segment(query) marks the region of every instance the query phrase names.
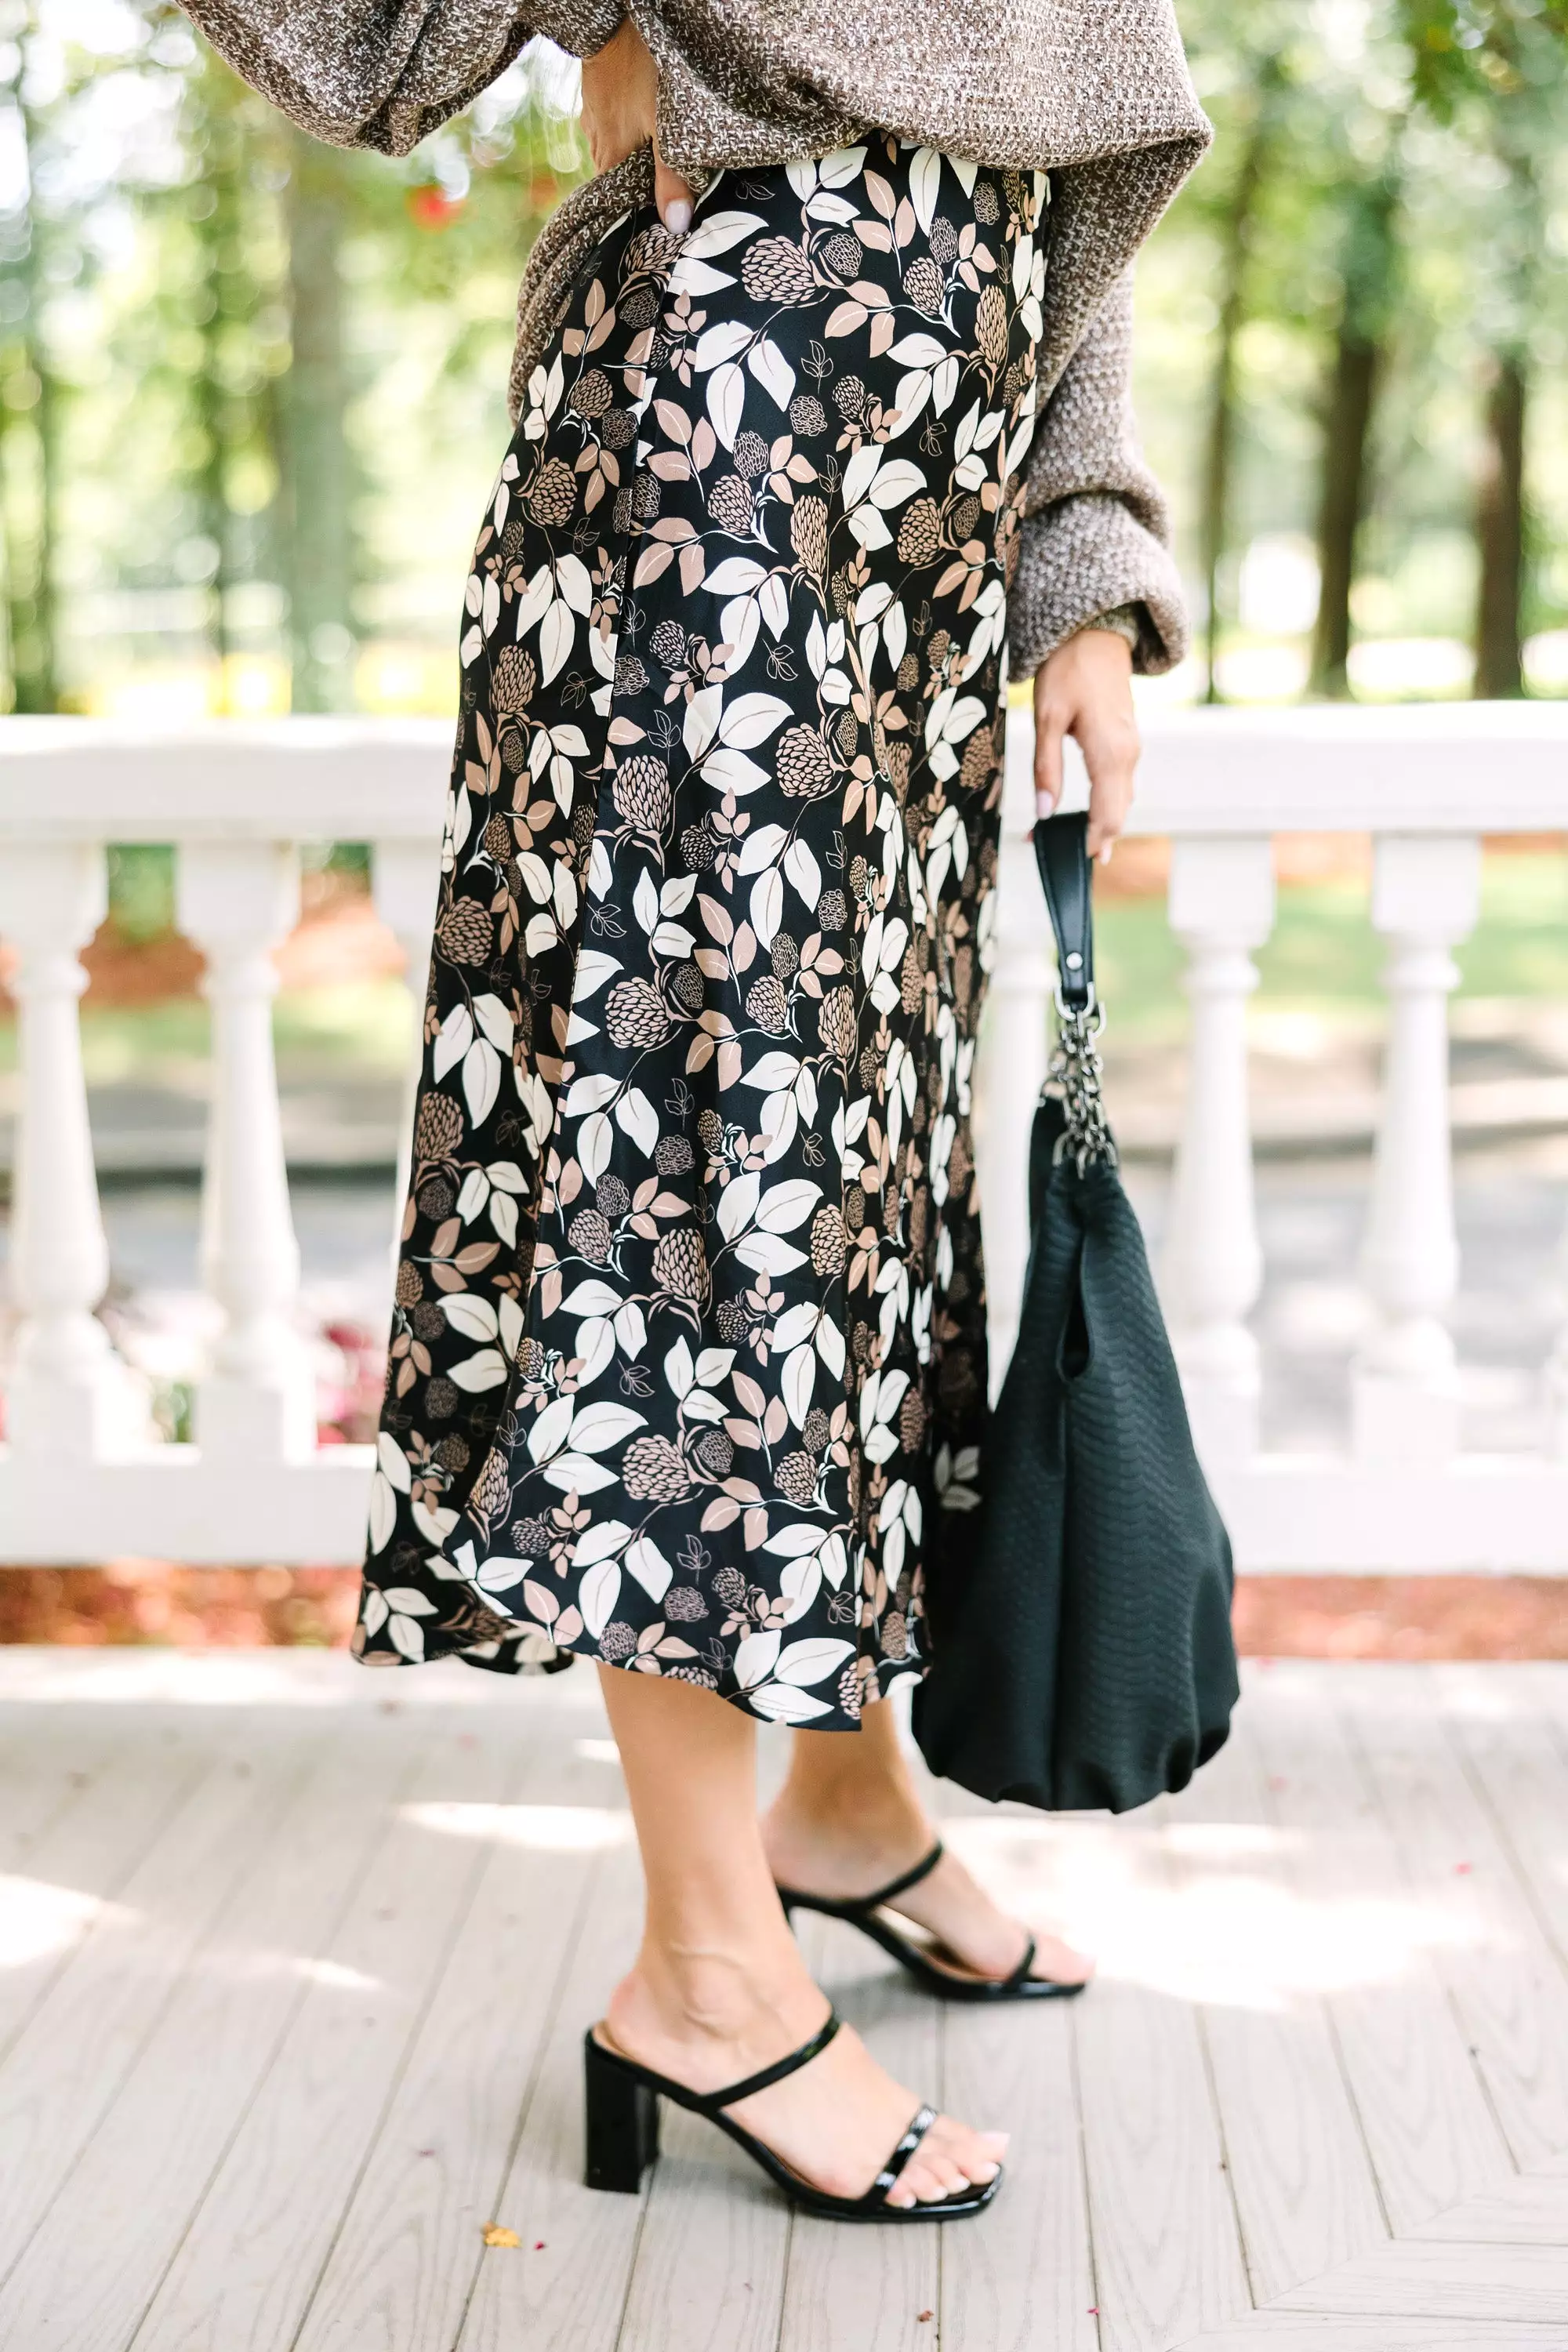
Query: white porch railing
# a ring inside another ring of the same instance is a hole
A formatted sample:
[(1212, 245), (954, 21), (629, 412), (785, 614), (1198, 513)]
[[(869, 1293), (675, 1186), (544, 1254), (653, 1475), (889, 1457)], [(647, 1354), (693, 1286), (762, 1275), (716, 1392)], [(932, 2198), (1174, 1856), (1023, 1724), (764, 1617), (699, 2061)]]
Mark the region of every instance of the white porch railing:
[[(22, 1068), (10, 1276), (21, 1322), (7, 1387), (8, 1446), (0, 1450), (0, 1560), (74, 1563), (132, 1554), (211, 1563), (352, 1563), (360, 1551), (369, 1450), (313, 1444), (310, 1370), (295, 1321), (299, 1277), (270, 1038), (271, 952), (296, 919), (299, 843), (368, 841), (376, 906), (424, 973), (449, 740), (447, 724), (299, 720), (142, 734), (79, 720), (0, 720), (0, 932), (18, 956)], [(1188, 955), (1190, 1073), (1161, 1274), (1194, 1425), (1246, 1570), (1568, 1571), (1568, 1332), (1541, 1372), (1551, 1403), (1552, 1453), (1487, 1457), (1458, 1452), (1456, 1353), (1443, 1319), (1458, 1276), (1448, 1133), (1447, 996), (1479, 901), (1479, 832), (1568, 830), (1568, 706), (1472, 706), (1163, 714), (1150, 722), (1135, 827), (1173, 838), (1169, 918)], [(1247, 1321), (1262, 1281), (1248, 1121), (1245, 1003), (1274, 915), (1270, 835), (1311, 830), (1374, 835), (1371, 920), (1388, 941), (1389, 1045), (1361, 1275), (1375, 1315), (1352, 1371), (1352, 1450), (1341, 1457), (1258, 1452), (1259, 1352)], [(174, 843), (181, 925), (206, 955), (215, 1059), (203, 1214), (203, 1274), (224, 1323), (195, 1402), (195, 1444), (151, 1443), (142, 1398), (93, 1311), (108, 1280), (78, 1028), (79, 954), (104, 909), (104, 843)], [(1030, 817), (1028, 719), (1013, 716), (999, 947), (976, 1090), (983, 1194), (997, 1353), (1006, 1349), (1026, 1248), (1022, 1170), (1033, 1103), (1047, 1063), (1050, 956), (1025, 833)]]

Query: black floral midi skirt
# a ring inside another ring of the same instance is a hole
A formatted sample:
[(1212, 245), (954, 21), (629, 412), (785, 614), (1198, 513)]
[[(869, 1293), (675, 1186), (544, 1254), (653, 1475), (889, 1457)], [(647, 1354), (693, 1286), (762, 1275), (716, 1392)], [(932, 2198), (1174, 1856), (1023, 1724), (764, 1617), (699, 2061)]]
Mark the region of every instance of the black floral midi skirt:
[(573, 1652), (711, 1688), (763, 1719), (844, 1729), (897, 1677), (923, 1671), (922, 1535), (934, 1511), (973, 1507), (986, 1380), (984, 1283), (968, 1113), (999, 819), (1006, 598), (1035, 413), (1047, 184), (879, 137), (817, 160), (717, 178), (683, 238), (636, 211), (596, 248), (531, 381), (467, 584), (460, 712), (425, 1027), (425, 1051), (356, 1653), (386, 1666), (451, 1654), (501, 1671), (566, 1663)]

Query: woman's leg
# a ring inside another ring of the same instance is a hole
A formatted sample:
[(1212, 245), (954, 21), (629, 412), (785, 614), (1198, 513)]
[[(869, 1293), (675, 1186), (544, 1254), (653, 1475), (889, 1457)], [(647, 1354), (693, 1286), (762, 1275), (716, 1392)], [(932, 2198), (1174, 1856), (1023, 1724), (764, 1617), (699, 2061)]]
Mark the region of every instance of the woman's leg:
[[(702, 2092), (742, 2078), (805, 2042), (824, 2021), (827, 2002), (805, 1967), (776, 1896), (756, 1817), (754, 1723), (733, 1705), (697, 1687), (616, 1667), (599, 1669), (626, 1782), (647, 1885), (644, 1937), (636, 1963), (610, 1998), (603, 2029), (612, 2042), (646, 2064)], [(868, 2188), (921, 2101), (919, 2094), (896, 2084), (847, 2027), (811, 2065), (732, 2108), (732, 2116), (813, 2184), (837, 2194), (858, 2196)], [(973, 2131), (943, 2116), (931, 2127), (889, 2197), (903, 2206), (992, 2178), (1006, 2136)]]
[[(763, 1843), (776, 1879), (814, 1893), (848, 1900), (887, 1883), (929, 1851), (938, 1833), (923, 1804), (900, 1738), (897, 1711), (884, 1699), (866, 1707), (858, 1734), (795, 1732), (788, 1780), (763, 1822)], [(1019, 1962), (1026, 1931), (987, 1895), (957, 1856), (948, 1851), (930, 1876), (898, 1898), (897, 1909), (930, 1931), (953, 1958), (984, 1976), (1005, 1977)], [(1084, 1981), (1093, 1965), (1058, 1938), (1038, 1934), (1033, 1973), (1062, 1982)]]

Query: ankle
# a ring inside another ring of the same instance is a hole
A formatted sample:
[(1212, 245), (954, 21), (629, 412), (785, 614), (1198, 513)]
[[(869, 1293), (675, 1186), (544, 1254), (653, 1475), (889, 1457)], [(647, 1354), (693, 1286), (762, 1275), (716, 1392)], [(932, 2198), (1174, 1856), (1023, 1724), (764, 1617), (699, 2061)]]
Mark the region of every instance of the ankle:
[(619, 2021), (633, 2036), (652, 2034), (690, 2047), (735, 2048), (779, 2032), (800, 2039), (820, 2021), (821, 1998), (793, 1944), (777, 1955), (765, 1950), (728, 1951), (707, 1946), (698, 1949), (649, 1938), (611, 1998), (606, 2016), (614, 2032)]
[(867, 1785), (850, 1788), (787, 1783), (764, 1820), (765, 1840), (776, 1869), (789, 1852), (875, 1861), (892, 1870), (912, 1862), (928, 1849), (936, 1832), (912, 1788), (892, 1777), (878, 1776)]

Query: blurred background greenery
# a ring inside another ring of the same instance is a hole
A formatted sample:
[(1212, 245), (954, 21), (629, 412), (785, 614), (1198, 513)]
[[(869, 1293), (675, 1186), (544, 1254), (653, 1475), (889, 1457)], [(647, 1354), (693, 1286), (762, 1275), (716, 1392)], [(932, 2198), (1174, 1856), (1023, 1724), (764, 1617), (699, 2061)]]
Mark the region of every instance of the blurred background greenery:
[[(161, 718), (293, 709), (444, 711), (454, 702), (457, 599), (477, 516), (507, 435), (504, 392), (518, 272), (542, 218), (584, 169), (572, 62), (538, 44), (466, 115), (401, 162), (313, 144), (242, 87), (158, 0), (3, 0), (0, 34), (0, 702), (23, 711), (65, 709)], [(1200, 652), (1162, 691), (1185, 699), (1568, 691), (1568, 0), (1184, 0), (1184, 31), (1219, 142), (1154, 237), (1141, 268), (1140, 407), (1151, 452), (1171, 491), (1200, 632)]]

